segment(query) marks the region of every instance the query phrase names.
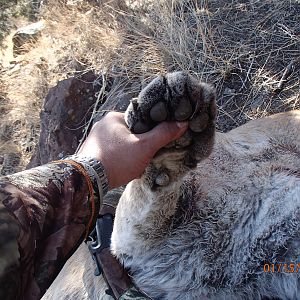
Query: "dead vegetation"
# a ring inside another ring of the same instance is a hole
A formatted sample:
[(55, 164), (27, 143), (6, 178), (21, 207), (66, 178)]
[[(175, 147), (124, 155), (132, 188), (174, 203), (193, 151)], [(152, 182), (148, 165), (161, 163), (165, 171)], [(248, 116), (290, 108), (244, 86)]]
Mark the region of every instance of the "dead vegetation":
[[(114, 83), (110, 92), (106, 95), (110, 100), (115, 98), (117, 94), (129, 88), (131, 92), (136, 93), (154, 76), (166, 72), (178, 70), (186, 70), (202, 80), (213, 83), (217, 89), (219, 113), (218, 120), (218, 130), (226, 131), (244, 123), (248, 120), (258, 118), (281, 111), (300, 108), (300, 61), (300, 5), (299, 1), (259, 0), (220, 1), (214, 0), (151, 0), (59, 1), (49, 0), (41, 9), (39, 17), (45, 20), (47, 26), (37, 44), (31, 45), (29, 53), (13, 58), (14, 62), (2, 63), (2, 90), (0, 105), (5, 111), (5, 123), (15, 124), (9, 143), (13, 142), (23, 159), (22, 166), (27, 163), (38, 135), (38, 116), (42, 101), (48, 89), (59, 80), (93, 70), (101, 75), (98, 80), (114, 79)], [(1, 143), (0, 152), (5, 154), (4, 147)]]

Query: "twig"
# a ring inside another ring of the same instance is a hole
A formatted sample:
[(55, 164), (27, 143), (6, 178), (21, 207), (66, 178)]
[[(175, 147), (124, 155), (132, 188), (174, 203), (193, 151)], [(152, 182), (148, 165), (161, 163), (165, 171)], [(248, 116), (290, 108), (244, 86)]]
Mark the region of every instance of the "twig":
[(245, 86), (247, 82), (248, 80), (249, 82), (249, 76), (252, 69), (252, 68), (254, 61), (254, 57), (252, 57), (251, 63), (246, 75), (246, 76), (244, 81), (242, 81), (242, 86), (239, 91), (242, 91)]
[(289, 63), (289, 64), (285, 69), (281, 78), (278, 83), (276, 89), (275, 87), (274, 93), (277, 93), (281, 92), (284, 86), (284, 85), (288, 80), (290, 76), (293, 72), (297, 66), (300, 61), (300, 59), (298, 58), (293, 60)]
[(220, 107), (218, 105), (218, 110), (221, 114), (222, 113), (228, 117), (233, 121), (236, 126), (238, 126), (239, 125), (235, 119), (234, 117), (233, 117), (227, 112)]
[(292, 38), (295, 38), (295, 36), (287, 26), (283, 24), (279, 23), (277, 25), (284, 33)]
[(106, 87), (106, 80), (104, 74), (102, 74), (102, 86), (97, 96), (96, 102), (95, 102), (92, 114), (86, 127), (82, 138), (81, 139), (75, 153), (77, 153), (79, 150), (84, 141), (87, 136), (91, 125), (94, 119), (97, 112), (97, 108), (100, 101), (101, 103), (104, 98), (105, 91)]

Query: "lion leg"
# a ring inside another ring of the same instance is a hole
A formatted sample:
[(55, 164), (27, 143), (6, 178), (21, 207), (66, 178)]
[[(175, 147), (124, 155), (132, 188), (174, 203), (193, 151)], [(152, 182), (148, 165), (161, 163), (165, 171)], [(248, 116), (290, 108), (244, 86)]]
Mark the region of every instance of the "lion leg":
[(180, 178), (196, 166), (198, 162), (208, 157), (212, 150), (214, 139), (216, 110), (214, 89), (207, 84), (199, 82), (194, 78), (182, 72), (177, 72), (157, 77), (142, 91), (137, 99), (133, 99), (125, 114), (125, 119), (128, 126), (134, 134), (148, 131), (162, 121), (188, 121), (189, 125), (187, 132), (176, 141), (171, 143), (158, 152), (140, 179), (134, 180), (128, 184), (120, 200), (117, 210), (111, 246), (113, 253), (121, 260), (125, 257), (137, 255), (148, 247), (152, 247), (156, 244), (161, 242), (168, 232), (174, 217), (180, 195)]

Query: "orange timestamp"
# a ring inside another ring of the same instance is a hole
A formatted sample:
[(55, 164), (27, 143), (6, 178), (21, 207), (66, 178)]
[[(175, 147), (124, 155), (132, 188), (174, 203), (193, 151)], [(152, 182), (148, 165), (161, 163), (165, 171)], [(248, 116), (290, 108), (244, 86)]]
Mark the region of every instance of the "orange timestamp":
[(263, 266), (263, 271), (266, 273), (300, 273), (300, 263), (276, 263), (268, 264), (270, 263), (265, 263)]

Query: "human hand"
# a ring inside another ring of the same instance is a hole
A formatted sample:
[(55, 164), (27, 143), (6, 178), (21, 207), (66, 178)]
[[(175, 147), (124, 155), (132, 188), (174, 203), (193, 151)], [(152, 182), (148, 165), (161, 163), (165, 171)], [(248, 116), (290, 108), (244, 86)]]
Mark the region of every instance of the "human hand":
[(134, 179), (139, 178), (157, 151), (172, 141), (177, 139), (186, 131), (188, 126), (187, 122), (174, 123), (166, 122), (161, 123), (147, 133), (141, 134), (132, 134), (125, 124), (124, 113), (110, 112), (100, 121), (95, 124), (92, 129), (86, 140), (79, 150), (78, 156), (92, 157), (102, 162), (107, 173), (109, 184), (109, 188), (112, 189), (127, 183)]

